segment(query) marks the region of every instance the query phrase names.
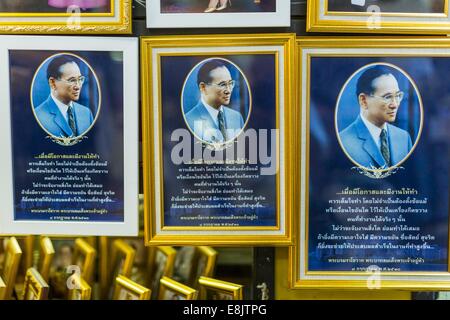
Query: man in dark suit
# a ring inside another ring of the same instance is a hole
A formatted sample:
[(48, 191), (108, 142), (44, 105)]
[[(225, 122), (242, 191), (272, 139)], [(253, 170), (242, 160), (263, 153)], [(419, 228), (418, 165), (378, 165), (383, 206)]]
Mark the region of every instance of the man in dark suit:
[(93, 121), (93, 116), (90, 109), (76, 102), (79, 100), (82, 86), (86, 78), (81, 75), (80, 68), (74, 59), (68, 55), (61, 55), (56, 57), (49, 63), (47, 71), (47, 77), (51, 92), (48, 98), (40, 105), (35, 110), (36, 116), (40, 123), (50, 134), (59, 138), (73, 138), (82, 135), (91, 125)]
[(223, 143), (233, 139), (239, 134), (244, 125), (243, 117), (240, 113), (228, 107), (231, 99), (231, 94), (235, 84), (228, 69), (222, 61), (217, 59), (212, 59), (202, 65), (199, 70), (197, 78), (197, 83), (201, 94), (201, 98), (198, 102), (185, 116), (187, 122), (190, 128), (199, 139), (209, 143)]
[(408, 154), (412, 147), (412, 143), (411, 138), (408, 132), (391, 124), (396, 120), (397, 112), (404, 94), (399, 88), (397, 80), (388, 68), (384, 66), (378, 65), (365, 70), (357, 82), (357, 95), (360, 107), (360, 114), (353, 123), (339, 133), (341, 142), (345, 150), (351, 158), (361, 166), (370, 169), (386, 169), (394, 166), (403, 160)]

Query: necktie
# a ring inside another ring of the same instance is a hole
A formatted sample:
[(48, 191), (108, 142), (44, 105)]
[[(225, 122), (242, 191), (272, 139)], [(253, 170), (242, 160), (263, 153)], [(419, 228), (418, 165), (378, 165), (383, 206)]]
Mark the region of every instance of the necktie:
[(224, 117), (223, 110), (220, 110), (218, 114), (218, 118), (219, 128), (223, 136), (225, 142), (227, 140), (226, 131), (225, 121)]
[(76, 126), (75, 119), (73, 111), (73, 107), (71, 106), (70, 105), (67, 111), (68, 115), (68, 122), (71, 129), (73, 133), (73, 136), (78, 136)]
[(386, 129), (382, 129), (381, 136), (380, 134), (381, 146), (381, 152), (385, 160), (388, 167), (390, 166), (390, 154), (387, 136), (387, 132)]

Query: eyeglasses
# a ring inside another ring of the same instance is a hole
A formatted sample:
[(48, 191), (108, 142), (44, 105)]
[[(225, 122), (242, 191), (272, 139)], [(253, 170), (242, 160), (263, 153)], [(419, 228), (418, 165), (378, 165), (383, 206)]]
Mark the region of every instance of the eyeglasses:
[(385, 104), (389, 104), (395, 102), (398, 104), (403, 100), (404, 96), (404, 92), (400, 92), (402, 91), (399, 92), (395, 94), (389, 94), (382, 96), (376, 96), (371, 94), (370, 96), (376, 98), (382, 99)]
[(217, 84), (213, 83), (208, 84), (214, 86), (215, 86), (221, 89), (222, 90), (227, 90), (225, 89), (230, 88), (232, 90), (235, 86), (236, 82), (235, 80), (231, 80), (226, 82), (221, 82)]
[(78, 78), (72, 78), (68, 80), (62, 79), (56, 79), (56, 80), (64, 82), (70, 85), (70, 86), (81, 85), (85, 82), (86, 78), (87, 77), (82, 76)]

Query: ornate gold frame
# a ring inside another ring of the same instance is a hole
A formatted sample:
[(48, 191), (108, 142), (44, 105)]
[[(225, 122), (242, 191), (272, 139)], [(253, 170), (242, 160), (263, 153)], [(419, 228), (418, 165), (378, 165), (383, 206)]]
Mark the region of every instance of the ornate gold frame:
[(16, 278), (22, 254), (22, 251), (15, 237), (10, 237), (7, 243), (5, 253), (5, 260), (3, 270), (0, 276), (6, 285), (6, 287), (3, 291), (3, 295), (0, 296), (0, 300), (7, 300), (11, 299), (13, 292)]
[[(161, 97), (153, 97), (153, 82), (160, 94), (160, 83), (155, 83), (152, 79), (155, 70), (161, 78), (160, 67), (160, 57), (165, 56), (226, 55), (229, 47), (242, 47), (241, 51), (233, 51), (233, 54), (274, 54), (277, 62), (281, 61), (278, 51), (263, 49), (259, 51), (246, 51), (244, 47), (252, 49), (264, 46), (277, 46), (283, 49), (282, 66), (284, 77), (284, 92), (280, 93), (280, 83), (276, 79), (277, 101), (276, 111), (277, 115), (277, 128), (280, 129), (279, 102), (283, 100), (284, 106), (283, 130), (284, 134), (278, 141), (283, 139), (285, 147), (293, 144), (294, 137), (291, 133), (293, 126), (293, 84), (294, 78), (291, 71), (294, 64), (295, 48), (295, 34), (234, 34), (230, 35), (161, 36), (149, 37), (141, 37), (141, 76), (143, 144), (143, 161), (145, 224), (145, 241), (147, 245), (242, 245), (292, 245), (292, 225), (291, 221), (292, 207), (291, 191), (293, 180), (289, 179), (293, 153), (288, 146), (284, 148), (284, 154), (280, 155), (278, 146), (277, 162), (282, 156), (285, 171), (284, 192), (284, 232), (279, 234), (264, 234), (263, 232), (280, 230), (280, 209), (279, 192), (281, 188), (280, 173), (277, 173), (277, 226), (265, 227), (197, 227), (164, 226), (164, 213), (160, 218), (162, 231), (171, 231), (171, 235), (156, 231), (156, 211), (163, 203), (163, 189), (160, 198), (156, 200), (155, 189), (155, 184), (164, 186), (163, 181), (155, 181), (155, 171), (159, 170), (162, 179), (163, 168), (155, 168), (155, 158), (162, 159), (162, 142), (155, 140), (154, 130), (156, 121), (161, 122), (161, 111), (158, 109), (158, 120), (154, 117), (156, 101), (160, 101)], [(169, 49), (180, 49), (180, 52), (157, 53), (158, 65), (152, 65), (154, 50)], [(206, 47), (215, 48), (214, 52), (205, 52), (201, 50)], [(192, 52), (183, 53), (183, 48), (196, 49)], [(155, 154), (154, 148), (155, 143), (159, 151)], [(279, 75), (279, 62), (275, 73)], [(253, 235), (245, 234), (249, 231), (255, 231)], [(222, 231), (237, 231), (227, 234)]]
[[(436, 57), (450, 57), (450, 38), (425, 37), (421, 38), (415, 37), (299, 37), (297, 41), (297, 85), (299, 89), (297, 97), (297, 107), (299, 111), (296, 117), (298, 125), (295, 166), (294, 171), (296, 178), (299, 182), (295, 185), (294, 194), (296, 199), (295, 212), (299, 213), (295, 220), (296, 238), (295, 245), (289, 249), (289, 265), (288, 276), (290, 289), (367, 289), (371, 274), (359, 271), (326, 272), (322, 271), (308, 271), (307, 266), (308, 249), (309, 183), (309, 140), (310, 70), (311, 56), (350, 57), (358, 56), (419, 57), (429, 56)], [(449, 251), (448, 272), (380, 272), (378, 289), (384, 290), (434, 291), (441, 290), (450, 290), (450, 237), (449, 239)], [(304, 178), (305, 184), (305, 221), (301, 219), (302, 184)], [(304, 262), (305, 275), (311, 278), (302, 278), (300, 274), (300, 260), (302, 254)], [(371, 49), (371, 54), (353, 53), (348, 49)], [(390, 50), (398, 49), (398, 53), (373, 53), (375, 49)], [(404, 49), (421, 50), (431, 49), (427, 52), (414, 53), (405, 53)], [(324, 49), (323, 52), (308, 53), (307, 49)], [(304, 147), (306, 160), (301, 164), (301, 155)], [(436, 49), (446, 49), (448, 52), (437, 52)], [(302, 239), (301, 231), (304, 226), (305, 235)], [(304, 171), (306, 173), (304, 177), (300, 174)], [(323, 279), (328, 276), (335, 279)], [(305, 147), (300, 143), (305, 140)]]
[(200, 300), (206, 300), (206, 291), (209, 290), (217, 291), (218, 293), (222, 293), (227, 294), (232, 296), (232, 300), (243, 300), (243, 286), (238, 284), (233, 283), (202, 276), (198, 279), (200, 291)]
[[(40, 34), (44, 33), (53, 34), (75, 34), (79, 33), (94, 34), (130, 34), (132, 31), (132, 0), (109, 0), (111, 1), (111, 12), (107, 13), (83, 13), (73, 16), (69, 13), (26, 13), (20, 12), (14, 13), (0, 13), (0, 33), (7, 34)], [(67, 21), (63, 22), (55, 18), (63, 18), (63, 17), (80, 19), (80, 26), (73, 26)], [(112, 18), (117, 17), (116, 21), (83, 21), (84, 18), (97, 18)], [(117, 1), (120, 10), (116, 12), (115, 7)], [(2, 17), (8, 18), (8, 21), (2, 21)], [(41, 19), (40, 21), (31, 21), (36, 18)], [(44, 22), (41, 18), (47, 18)]]
[(160, 280), (160, 286), (158, 300), (164, 300), (164, 299), (166, 292), (170, 290), (170, 291), (174, 292), (179, 295), (183, 296), (184, 300), (196, 300), (198, 295), (198, 291), (185, 285), (170, 278), (166, 276), (163, 276)]
[[(388, 33), (411, 34), (450, 34), (450, 20), (443, 22), (438, 22), (426, 21), (419, 19), (428, 17), (445, 18), (449, 18), (449, 0), (445, 0), (445, 9), (443, 13), (430, 14), (426, 13), (380, 13), (379, 17), (381, 20), (385, 17), (395, 18), (395, 20), (389, 21), (380, 21), (379, 25), (375, 28), (368, 28), (368, 19), (372, 13), (352, 12), (334, 12), (328, 11), (328, 0), (309, 0), (307, 10), (307, 31), (312, 32), (340, 32), (345, 33), (349, 32), (364, 33)], [(358, 17), (358, 20), (348, 21), (339, 18), (339, 16), (344, 17)], [(324, 11), (321, 10), (320, 1), (324, 1)], [(321, 18), (322, 14), (328, 17), (326, 20)]]
[(150, 300), (151, 290), (147, 288), (142, 286), (126, 277), (119, 275), (116, 279), (116, 283), (114, 295), (114, 300), (119, 300), (120, 294), (120, 290), (126, 290), (134, 295), (138, 297), (139, 298), (135, 300)]
[[(218, 252), (214, 248), (207, 246), (200, 246), (196, 247), (196, 251), (192, 273), (191, 280), (190, 284), (192, 282), (197, 289), (198, 285), (198, 280), (201, 276), (213, 278), (214, 270), (216, 263)], [(206, 264), (202, 273), (198, 273), (199, 262), (202, 257), (206, 258)]]
[[(34, 268), (29, 268), (26, 273), (24, 284), (23, 292), (22, 292), (21, 296), (23, 300), (47, 300), (48, 295), (49, 287), (47, 283), (43, 278), (39, 272)], [(27, 297), (31, 292), (33, 299), (28, 299)]]
[(50, 270), (55, 252), (51, 239), (48, 237), (44, 236), (40, 238), (39, 245), (40, 243), (39, 257), (38, 270), (43, 279), (47, 282), (49, 281)]
[(91, 300), (92, 290), (90, 285), (82, 278), (78, 276), (73, 277), (75, 287), (73, 289), (69, 289), (68, 292), (68, 300)]
[(85, 280), (89, 284), (91, 283), (94, 269), (95, 258), (97, 253), (95, 248), (89, 244), (86, 240), (78, 237), (75, 241), (73, 260), (72, 260), (74, 264), (77, 264), (78, 259), (83, 256), (83, 264), (84, 265), (80, 266), (81, 270), (81, 275), (80, 273), (81, 278)]

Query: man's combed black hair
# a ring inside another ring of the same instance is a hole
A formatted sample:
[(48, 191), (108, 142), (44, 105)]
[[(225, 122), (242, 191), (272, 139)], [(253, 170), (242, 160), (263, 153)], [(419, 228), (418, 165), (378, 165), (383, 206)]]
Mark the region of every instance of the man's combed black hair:
[(217, 69), (217, 68), (226, 67), (226, 64), (222, 61), (216, 59), (212, 59), (203, 64), (200, 68), (198, 72), (197, 79), (197, 83), (198, 85), (203, 82), (204, 83), (210, 83), (212, 79), (210, 75), (211, 71)]
[(373, 81), (378, 78), (384, 75), (394, 75), (391, 69), (385, 66), (381, 65), (377, 65), (366, 70), (363, 73), (360, 77), (357, 82), (356, 88), (356, 92), (357, 98), (362, 93), (369, 95), (374, 93), (375, 89), (373, 85)]
[(75, 59), (70, 56), (66, 55), (62, 55), (53, 59), (49, 64), (47, 68), (47, 80), (51, 77), (58, 79), (61, 77), (61, 66), (62, 66), (68, 63), (74, 63), (78, 65), (75, 60)]

